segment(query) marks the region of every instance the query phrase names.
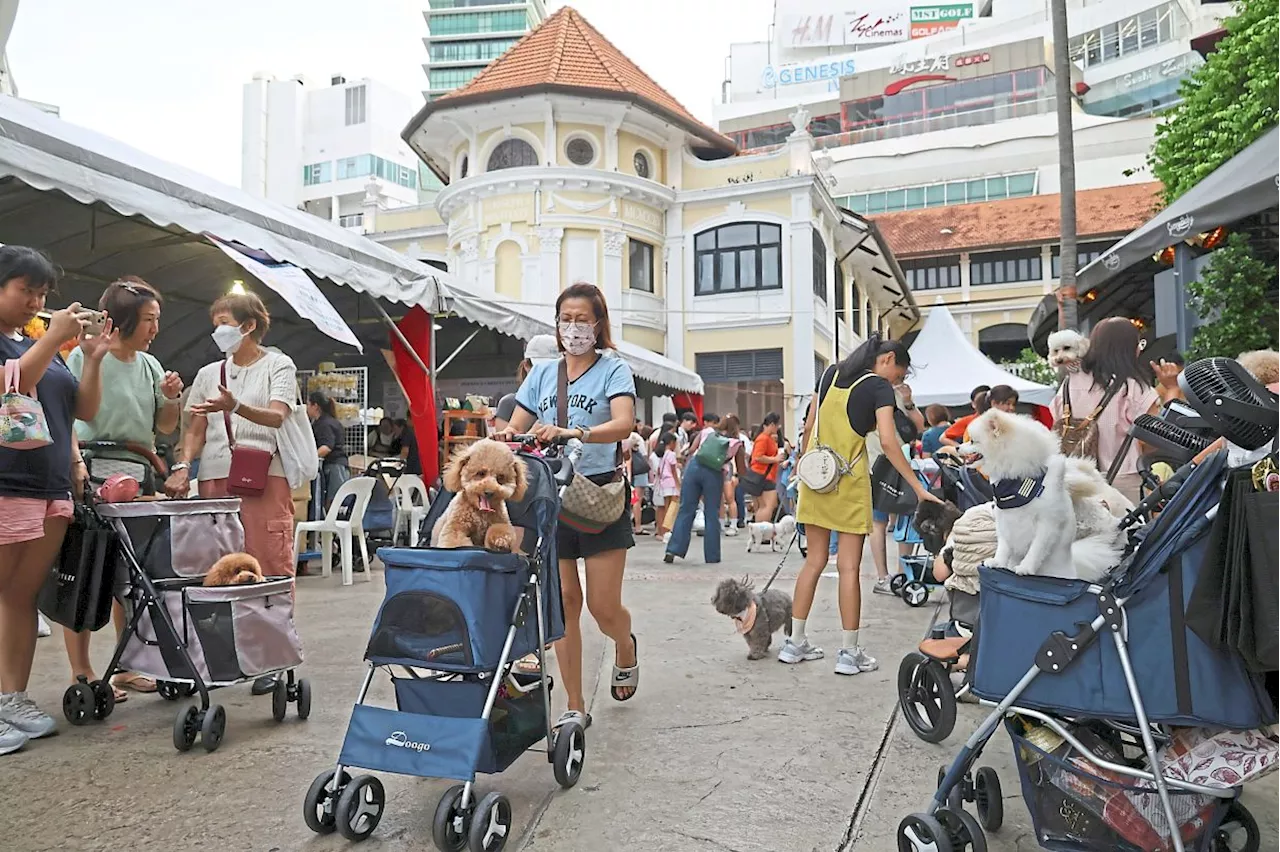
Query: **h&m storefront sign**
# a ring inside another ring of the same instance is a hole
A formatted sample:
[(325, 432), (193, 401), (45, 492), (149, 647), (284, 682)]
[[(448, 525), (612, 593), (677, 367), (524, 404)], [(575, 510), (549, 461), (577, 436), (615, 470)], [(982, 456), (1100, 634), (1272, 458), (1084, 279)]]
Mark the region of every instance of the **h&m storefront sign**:
[(774, 23), (779, 45), (789, 49), (842, 46), (858, 47), (899, 42), (922, 37), (956, 27), (961, 21), (976, 17), (975, 3), (971, 2), (927, 3), (916, 5), (909, 2), (889, 2), (873, 0), (848, 4), (831, 0), (778, 0)]

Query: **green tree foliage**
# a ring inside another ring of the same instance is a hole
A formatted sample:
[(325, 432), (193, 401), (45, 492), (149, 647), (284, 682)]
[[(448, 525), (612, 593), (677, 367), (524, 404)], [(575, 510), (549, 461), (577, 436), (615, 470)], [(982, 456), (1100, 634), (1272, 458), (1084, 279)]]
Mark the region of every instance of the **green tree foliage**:
[(1235, 233), (1229, 237), (1226, 245), (1213, 252), (1199, 279), (1188, 284), (1189, 306), (1198, 316), (1212, 318), (1195, 331), (1188, 360), (1214, 356), (1233, 358), (1245, 351), (1277, 347), (1279, 325), (1274, 296), (1268, 298), (1268, 291), (1275, 286), (1278, 270), (1258, 259), (1251, 250), (1247, 235)]
[(1181, 82), (1182, 103), (1168, 112), (1157, 129), (1155, 144), (1149, 160), (1154, 176), (1164, 184), (1164, 203), (1169, 204), (1277, 123), (1280, 71), (1277, 44), (1280, 39), (1280, 17), (1277, 0), (1239, 0), (1234, 15), (1225, 20), (1227, 32), (1203, 66)]
[(1000, 365), (1007, 369), (1013, 366), (1012, 372), (1024, 379), (1046, 385), (1053, 385), (1057, 383), (1058, 379), (1056, 372), (1048, 363), (1046, 359), (1038, 354), (1031, 348), (1024, 348), (1016, 360), (1004, 362)]

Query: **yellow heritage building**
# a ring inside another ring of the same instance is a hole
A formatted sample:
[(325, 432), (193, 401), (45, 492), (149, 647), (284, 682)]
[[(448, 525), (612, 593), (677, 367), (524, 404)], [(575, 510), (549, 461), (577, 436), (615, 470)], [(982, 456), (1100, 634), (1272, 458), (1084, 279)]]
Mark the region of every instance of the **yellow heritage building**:
[[(772, 409), (784, 414), (790, 435), (813, 387), (819, 369), (852, 349), (870, 329), (901, 337), (918, 324), (919, 313), (897, 262), (872, 223), (835, 205), (802, 110), (792, 120), (799, 129), (780, 150), (740, 156), (734, 142), (698, 121), (571, 8), (563, 8), (465, 86), (425, 105), (404, 132), (409, 144), (446, 185), (432, 206), (381, 210), (376, 196), (366, 199), (365, 224), (375, 240), (447, 270), (458, 286), (550, 321), (557, 293), (576, 280), (598, 284), (608, 299), (614, 335), (699, 372), (706, 384), (706, 410), (738, 413), (746, 427)], [(641, 399), (641, 417), (655, 417), (655, 401)]]

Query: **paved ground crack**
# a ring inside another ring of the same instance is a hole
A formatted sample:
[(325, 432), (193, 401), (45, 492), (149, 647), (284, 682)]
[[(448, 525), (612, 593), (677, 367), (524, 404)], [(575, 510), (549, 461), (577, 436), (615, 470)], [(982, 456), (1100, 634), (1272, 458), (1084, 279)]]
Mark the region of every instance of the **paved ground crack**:
[[(878, 782), (886, 761), (888, 748), (896, 731), (900, 716), (899, 705), (895, 702), (884, 727), (884, 732), (875, 752), (873, 760), (855, 804), (854, 810), (838, 846), (835, 852), (847, 852), (852, 849), (861, 833), (861, 829), (871, 805)], [(933, 615), (925, 632), (925, 637), (929, 635), (941, 612), (942, 605), (940, 601), (934, 608)]]
[(714, 838), (687, 832), (673, 828), (672, 831), (681, 836), (692, 840), (699, 841), (729, 852), (743, 852)]

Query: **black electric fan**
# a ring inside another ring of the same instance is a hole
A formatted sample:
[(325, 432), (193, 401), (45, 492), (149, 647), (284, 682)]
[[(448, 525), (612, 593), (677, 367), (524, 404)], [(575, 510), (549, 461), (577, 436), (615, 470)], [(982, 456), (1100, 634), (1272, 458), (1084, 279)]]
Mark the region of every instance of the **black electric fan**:
[(1179, 377), (1179, 384), (1188, 402), (1216, 433), (1232, 444), (1252, 452), (1276, 440), (1279, 410), (1276, 395), (1269, 392), (1235, 360), (1217, 357), (1199, 360), (1188, 365)]

